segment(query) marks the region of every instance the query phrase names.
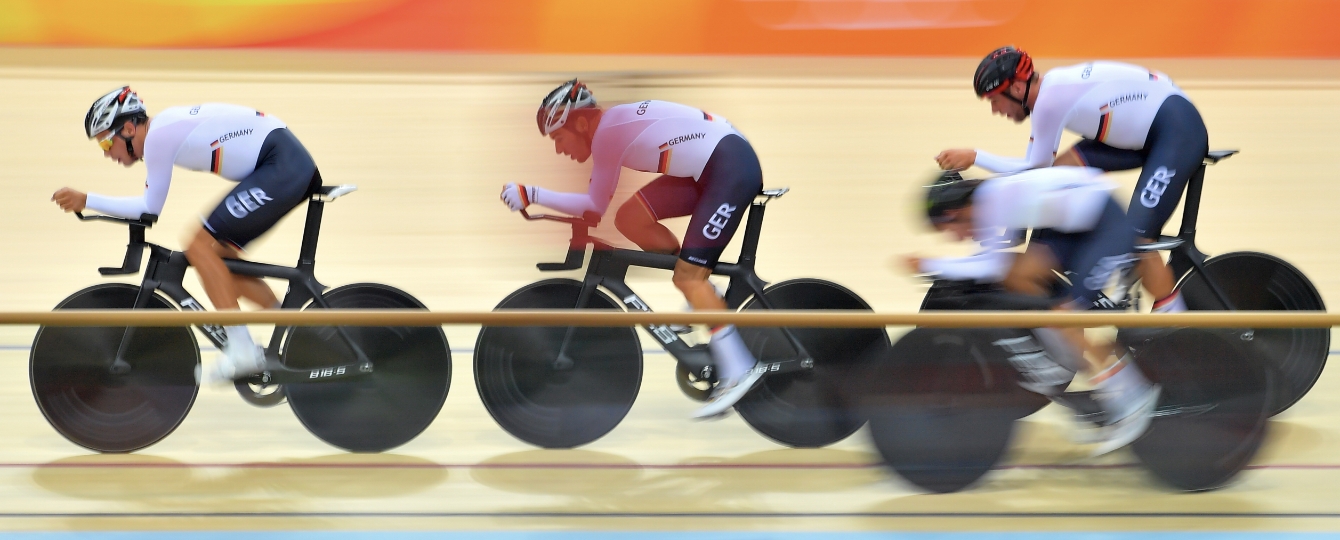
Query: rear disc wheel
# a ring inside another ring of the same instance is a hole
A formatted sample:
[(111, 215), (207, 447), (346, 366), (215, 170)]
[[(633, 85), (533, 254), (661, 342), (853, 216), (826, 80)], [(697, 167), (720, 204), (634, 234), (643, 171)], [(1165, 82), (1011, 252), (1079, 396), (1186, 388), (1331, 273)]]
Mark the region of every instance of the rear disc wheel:
[[(1289, 263), (1267, 254), (1252, 252), (1234, 252), (1210, 258), (1205, 263), (1205, 269), (1237, 310), (1286, 311), (1325, 311), (1325, 306), (1319, 294), (1307, 277)], [(1278, 387), (1270, 407), (1272, 415), (1283, 412), (1304, 396), (1319, 379), (1329, 354), (1330, 328), (1257, 328), (1243, 335), (1255, 355), (1278, 369)], [(1199, 271), (1193, 268), (1178, 284), (1189, 310), (1225, 310), (1226, 306), (1214, 294)]]
[[(850, 377), (862, 365), (887, 354), (889, 343), (887, 333), (881, 328), (788, 328), (813, 359), (813, 368), (780, 375), (766, 374), (753, 389), (735, 405), (735, 409), (752, 428), (770, 439), (791, 447), (823, 447), (846, 438), (862, 426), (866, 421), (843, 396), (843, 388)], [(765, 289), (763, 294), (773, 309), (798, 310), (870, 310), (869, 305), (848, 289), (834, 283), (816, 279), (798, 279), (779, 283)], [(793, 360), (799, 355), (780, 328), (740, 327), (739, 333), (755, 358), (763, 363)], [(756, 297), (743, 306), (745, 310), (768, 309)]]
[[(380, 452), (405, 444), (423, 432), (438, 414), (447, 396), (451, 377), (450, 349), (441, 327), (405, 327), (359, 326), (342, 328), (373, 365), (372, 373), (333, 381), (284, 385), (284, 392), (295, 415), (311, 433), (329, 444), (354, 452)], [(290, 328), (283, 359), (286, 368), (303, 370), (354, 363), (356, 357), (336, 328), (300, 326)], [(393, 287), (377, 284), (353, 284), (337, 288), (321, 295), (331, 309), (426, 309), (417, 299)], [(306, 309), (321, 309), (313, 302)]]

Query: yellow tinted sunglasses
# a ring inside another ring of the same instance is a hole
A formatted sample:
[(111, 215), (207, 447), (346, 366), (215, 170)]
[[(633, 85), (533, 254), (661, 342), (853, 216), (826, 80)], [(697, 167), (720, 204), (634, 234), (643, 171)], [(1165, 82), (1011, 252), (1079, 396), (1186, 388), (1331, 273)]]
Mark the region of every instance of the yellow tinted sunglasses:
[(97, 144), (104, 152), (109, 151), (112, 147), (114, 143), (113, 139), (116, 135), (116, 131), (109, 131), (108, 135), (105, 137), (97, 140)]

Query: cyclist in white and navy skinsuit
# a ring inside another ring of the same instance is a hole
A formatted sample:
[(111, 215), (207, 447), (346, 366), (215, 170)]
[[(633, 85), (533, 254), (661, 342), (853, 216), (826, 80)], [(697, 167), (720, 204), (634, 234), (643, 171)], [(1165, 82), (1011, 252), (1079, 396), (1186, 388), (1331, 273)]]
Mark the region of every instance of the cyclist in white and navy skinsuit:
[[(1114, 187), (1097, 168), (1062, 167), (1031, 170), (979, 180), (965, 180), (955, 172), (944, 172), (927, 190), (927, 218), (938, 231), (951, 232), (960, 240), (972, 239), (981, 243), (984, 251), (971, 257), (927, 259), (909, 257), (909, 270), (943, 279), (1001, 283), (1011, 291), (1045, 296), (1050, 294), (1059, 273), (1072, 273), (1067, 301), (1056, 309), (1083, 310), (1091, 308), (1111, 279), (1135, 261), (1133, 250), (1134, 233), (1110, 192)], [(1114, 359), (1111, 346), (1091, 347), (1080, 329), (1053, 330), (1070, 342), (1070, 360), (1062, 363), (1070, 370), (1088, 372), (1095, 389), (1095, 398), (1109, 415), (1101, 431), (1097, 453), (1105, 453), (1130, 443), (1146, 429), (1160, 389), (1148, 382), (1129, 358)], [(1033, 232), (1028, 248), (1021, 254), (1004, 250), (1017, 244), (1028, 229)], [(1087, 362), (1083, 353), (1086, 349), (1094, 354)]]
[[(762, 186), (762, 170), (751, 144), (725, 119), (702, 110), (670, 102), (650, 100), (601, 109), (586, 86), (575, 79), (550, 92), (537, 112), (539, 132), (555, 140), (555, 150), (579, 162), (594, 161), (587, 191), (569, 194), (513, 183), (505, 185), (500, 198), (515, 212), (535, 203), (573, 215), (601, 216), (607, 211), (623, 168), (661, 174), (620, 207), (614, 221), (619, 231), (646, 251), (679, 255), (672, 280), (694, 309), (725, 309), (726, 304), (707, 279)], [(763, 374), (732, 324), (714, 328), (710, 347), (719, 380), (708, 403), (693, 415), (699, 418), (720, 417), (757, 382)], [(659, 220), (691, 215), (682, 243)]]
[[(110, 215), (139, 220), (143, 214), (159, 215), (163, 209), (175, 167), (213, 173), (236, 183), (231, 191), (188, 237), (184, 254), (197, 271), (214, 307), (221, 310), (236, 310), (241, 296), (266, 309), (279, 306), (274, 292), (257, 277), (231, 275), (222, 259), (240, 257), (239, 251), (270, 228), (321, 186), (321, 179), (312, 157), (281, 120), (247, 107), (214, 103), (169, 108), (150, 119), (137, 94), (125, 86), (96, 100), (85, 118), (86, 135), (96, 140), (106, 156), (128, 167), (142, 160), (147, 170), (144, 193), (138, 196), (113, 197), (61, 188), (52, 197), (65, 211), (93, 210)], [(223, 382), (264, 371), (264, 351), (253, 341), (245, 326), (228, 326), (222, 357), (203, 374), (213, 382)]]
[[(1031, 116), (1031, 139), (1024, 158), (1003, 158), (979, 149), (948, 149), (935, 158), (943, 169), (960, 170), (975, 165), (992, 172), (1004, 173), (1057, 165), (1089, 166), (1109, 171), (1143, 168), (1127, 209), (1128, 219), (1141, 241), (1157, 241), (1165, 224), (1177, 207), (1189, 177), (1198, 169), (1208, 151), (1208, 134), (1199, 112), (1167, 75), (1130, 64), (1100, 61), (1052, 69), (1039, 79), (1032, 71), (1032, 59), (1024, 52), (1008, 46), (993, 52), (980, 64), (973, 82), (978, 95), (992, 101), (993, 111), (1020, 122)], [(1140, 269), (1144, 283), (1156, 299), (1156, 311), (1182, 311), (1185, 306), (1173, 289), (1172, 274), (1155, 254), (1148, 254)], [(1068, 129), (1084, 139), (1058, 158), (1061, 134)]]

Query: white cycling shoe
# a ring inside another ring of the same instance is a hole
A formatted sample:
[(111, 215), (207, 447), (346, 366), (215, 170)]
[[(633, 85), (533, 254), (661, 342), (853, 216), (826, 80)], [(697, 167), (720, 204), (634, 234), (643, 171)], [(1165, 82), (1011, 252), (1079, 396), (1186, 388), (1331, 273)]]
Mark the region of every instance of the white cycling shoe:
[(222, 385), (229, 384), (238, 379), (264, 372), (266, 365), (264, 350), (260, 345), (252, 344), (250, 348), (244, 346), (232, 347), (225, 345), (222, 353), (217, 356), (216, 361), (204, 370), (203, 382), (212, 385)]
[(692, 414), (691, 418), (697, 420), (714, 419), (724, 417), (738, 401), (744, 397), (763, 376), (763, 370), (756, 365), (742, 376), (734, 380), (720, 382), (713, 390), (709, 400), (700, 408)]
[(1161, 388), (1157, 385), (1150, 385), (1143, 393), (1135, 398), (1138, 402), (1132, 412), (1114, 422), (1099, 427), (1095, 432), (1096, 437), (1089, 441), (1097, 444), (1090, 455), (1094, 456), (1101, 456), (1126, 446), (1139, 439), (1148, 429), (1152, 421), (1153, 415), (1161, 393)]

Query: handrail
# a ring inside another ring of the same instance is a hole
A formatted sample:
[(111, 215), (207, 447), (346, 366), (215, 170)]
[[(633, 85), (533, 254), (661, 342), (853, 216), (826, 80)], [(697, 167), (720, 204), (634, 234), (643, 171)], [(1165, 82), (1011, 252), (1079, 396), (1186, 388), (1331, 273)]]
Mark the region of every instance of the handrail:
[(1172, 314), (1140, 314), (1115, 312), (1005, 311), (964, 311), (921, 313), (880, 313), (857, 311), (790, 310), (661, 312), (623, 312), (615, 310), (505, 310), (486, 312), (462, 312), (415, 310), (331, 310), (201, 311), (133, 310), (60, 310), (48, 312), (0, 312), (0, 325), (101, 326), (186, 326), (204, 324), (274, 324), (288, 326), (416, 326), (462, 325), (515, 326), (584, 326), (615, 327), (670, 324), (695, 324), (776, 327), (852, 328), (902, 326), (957, 328), (1106, 327), (1322, 328), (1340, 326), (1340, 313), (1293, 311), (1191, 312)]

